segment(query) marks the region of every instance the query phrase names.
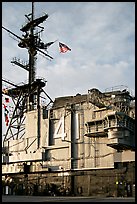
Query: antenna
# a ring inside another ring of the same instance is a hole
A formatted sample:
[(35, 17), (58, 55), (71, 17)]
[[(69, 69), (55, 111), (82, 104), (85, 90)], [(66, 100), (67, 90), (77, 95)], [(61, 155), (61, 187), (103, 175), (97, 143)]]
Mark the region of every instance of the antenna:
[[(34, 82), (35, 78), (35, 58), (36, 60), (35, 56), (37, 52), (36, 51), (35, 46), (33, 46), (34, 44), (34, 28), (35, 27), (31, 26), (30, 35), (31, 39), (30, 39), (32, 43), (32, 46), (29, 47), (29, 85), (33, 84), (31, 83)], [(32, 20), (31, 20), (33, 23), (34, 15), (34, 2), (32, 2)]]

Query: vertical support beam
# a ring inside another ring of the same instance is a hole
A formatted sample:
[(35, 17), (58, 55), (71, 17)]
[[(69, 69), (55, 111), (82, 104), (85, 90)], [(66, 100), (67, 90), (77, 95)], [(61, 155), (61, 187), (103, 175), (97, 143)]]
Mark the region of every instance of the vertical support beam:
[(76, 164), (76, 151), (75, 136), (75, 131), (76, 133), (75, 124), (75, 114), (73, 105), (72, 104), (71, 119), (71, 169), (75, 169), (77, 167)]
[(71, 192), (73, 196), (74, 194), (74, 187), (75, 185), (73, 172), (75, 159), (73, 158), (75, 158), (74, 149), (75, 148), (74, 145), (74, 116), (73, 105), (71, 105), (71, 110), (72, 108), (71, 115), (71, 172), (72, 170), (71, 175), (72, 173), (71, 178)]
[(37, 112), (38, 110), (37, 114), (38, 112), (37, 121), (37, 130), (38, 144), (37, 142), (38, 146), (37, 146), (39, 149), (40, 145), (40, 134), (41, 136), (40, 132), (41, 118), (40, 102), (40, 87), (38, 83), (37, 94)]
[[(31, 85), (31, 83), (35, 80), (35, 76), (34, 72), (35, 74), (34, 65), (34, 55), (36, 51), (34, 48), (34, 27), (32, 26), (30, 30), (30, 37), (31, 45), (29, 49), (29, 85)], [(34, 19), (34, 2), (32, 2), (32, 16), (31, 21), (35, 20)]]
[[(29, 55), (29, 90), (30, 88), (29, 92), (31, 93), (31, 84), (34, 82), (35, 78), (35, 61), (34, 56), (36, 55), (36, 51), (34, 43), (35, 43), (34, 40), (34, 29), (33, 24), (30, 30), (30, 34), (29, 39), (30, 37), (29, 41), (30, 39)], [(29, 100), (30, 110), (33, 110), (34, 108), (34, 94), (32, 94), (31, 96), (30, 94)], [(32, 17), (31, 19), (33, 22), (34, 18), (34, 2), (32, 2)]]
[(81, 167), (84, 168), (85, 164), (85, 152), (84, 137), (84, 111), (82, 107), (82, 104), (80, 108), (81, 109), (80, 112), (80, 139), (81, 143), (80, 146), (81, 144), (80, 149), (81, 153), (80, 151), (81, 157)]

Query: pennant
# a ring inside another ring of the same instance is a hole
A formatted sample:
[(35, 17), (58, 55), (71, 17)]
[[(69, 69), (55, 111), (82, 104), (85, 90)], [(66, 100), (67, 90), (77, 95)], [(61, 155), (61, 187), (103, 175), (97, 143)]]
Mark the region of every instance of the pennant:
[(8, 94), (8, 90), (7, 89), (3, 89), (2, 92), (4, 94)]
[(9, 121), (8, 114), (5, 118), (6, 126), (8, 126)]
[(3, 103), (4, 109), (4, 113), (6, 126), (8, 126), (9, 121), (8, 114), (9, 112), (6, 105), (4, 104)]
[(9, 103), (9, 98), (5, 98), (5, 102), (8, 103)]
[(59, 45), (60, 53), (64, 53), (68, 51), (71, 51), (71, 49), (66, 45), (60, 42), (59, 41)]
[(5, 110), (7, 106), (3, 103), (3, 106)]

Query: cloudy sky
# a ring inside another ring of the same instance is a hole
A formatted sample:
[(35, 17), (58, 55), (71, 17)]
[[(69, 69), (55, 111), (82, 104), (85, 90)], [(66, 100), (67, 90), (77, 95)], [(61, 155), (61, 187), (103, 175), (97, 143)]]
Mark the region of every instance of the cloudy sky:
[[(111, 88), (112, 87), (123, 86), (127, 86), (134, 96), (135, 90), (135, 6), (134, 2), (35, 2), (34, 7), (34, 13), (35, 17), (40, 17), (46, 13), (49, 15), (48, 19), (39, 25), (44, 26), (44, 30), (41, 34), (41, 38), (43, 42), (47, 42), (57, 40), (54, 44), (49, 47), (48, 54), (54, 58), (52, 61), (48, 60), (38, 53), (37, 57), (36, 72), (36, 76), (44, 77), (47, 81), (45, 89), (47, 93), (53, 100), (57, 97), (71, 95), (76, 95), (77, 93), (86, 94), (90, 88), (97, 88), (102, 92)], [(8, 79), (17, 84), (28, 80), (28, 75), (27, 71), (17, 66), (13, 66), (10, 61), (15, 57), (25, 61), (29, 60), (27, 50), (18, 47), (18, 42), (4, 30), (2, 30), (2, 77)], [(2, 25), (21, 37), (23, 33), (20, 29), (27, 21), (25, 14), (31, 13), (32, 2), (2, 2)], [(65, 53), (60, 53), (58, 43), (59, 41), (64, 43), (70, 47), (72, 50)]]

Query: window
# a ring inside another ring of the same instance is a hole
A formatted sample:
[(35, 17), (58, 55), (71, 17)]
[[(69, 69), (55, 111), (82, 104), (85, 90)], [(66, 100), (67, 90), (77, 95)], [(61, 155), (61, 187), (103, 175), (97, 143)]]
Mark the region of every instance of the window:
[(95, 119), (96, 117), (96, 112), (94, 110), (92, 114), (92, 119)]
[(48, 117), (48, 110), (45, 108), (43, 108), (43, 119), (47, 119)]

